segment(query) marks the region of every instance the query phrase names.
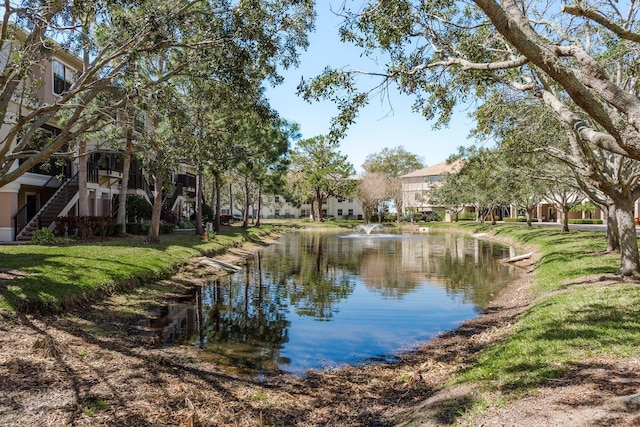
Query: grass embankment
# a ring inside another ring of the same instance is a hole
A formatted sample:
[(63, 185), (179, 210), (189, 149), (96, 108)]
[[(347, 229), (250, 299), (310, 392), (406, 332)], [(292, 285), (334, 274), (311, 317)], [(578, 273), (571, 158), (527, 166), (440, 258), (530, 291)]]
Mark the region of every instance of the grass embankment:
[[(470, 382), (479, 384), (484, 391), (500, 391), (505, 396), (515, 398), (531, 392), (555, 379), (572, 372), (580, 362), (592, 358), (616, 359), (640, 355), (640, 286), (635, 282), (613, 274), (619, 266), (619, 255), (604, 253), (606, 245), (603, 232), (574, 231), (564, 234), (554, 227), (535, 227), (531, 229), (519, 224), (482, 225), (468, 223), (453, 226), (476, 233), (485, 233), (535, 247), (541, 256), (534, 273), (531, 298), (533, 302), (520, 318), (509, 337), (482, 352), (473, 365), (453, 378), (452, 384)], [(487, 404), (481, 398), (467, 409), (471, 412)]]
[(145, 236), (130, 236), (113, 240), (57, 246), (15, 245), (0, 246), (0, 311), (13, 314), (20, 311), (57, 311), (83, 302), (97, 293), (110, 293), (134, 285), (146, 284), (151, 286), (150, 281), (174, 273), (178, 267), (194, 257), (219, 254), (239, 243), (249, 241), (259, 241), (261, 237), (273, 231), (274, 226), (268, 225), (258, 228), (223, 227), (223, 231), (210, 240), (204, 240), (192, 234), (176, 234), (162, 235), (159, 244), (145, 244)]

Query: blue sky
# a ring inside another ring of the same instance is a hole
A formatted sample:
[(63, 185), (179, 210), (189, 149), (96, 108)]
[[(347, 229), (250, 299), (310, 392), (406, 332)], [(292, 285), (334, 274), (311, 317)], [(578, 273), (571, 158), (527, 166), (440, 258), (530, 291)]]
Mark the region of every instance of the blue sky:
[[(346, 136), (341, 142), (340, 151), (348, 156), (358, 172), (367, 156), (380, 151), (384, 148), (402, 146), (408, 151), (421, 157), (425, 165), (431, 165), (444, 161), (462, 145), (467, 146), (472, 142), (467, 137), (473, 123), (464, 111), (457, 113), (447, 128), (438, 131), (432, 130), (432, 123), (427, 121), (419, 114), (411, 111), (412, 98), (396, 93), (390, 93), (390, 100), (375, 99), (361, 112), (355, 124), (351, 126)], [(334, 104), (330, 102), (322, 102), (310, 104), (295, 94), (296, 88), (302, 76), (306, 79), (319, 75), (326, 66), (337, 68), (355, 68), (371, 71), (379, 71), (379, 67), (371, 60), (361, 58), (359, 50), (351, 45), (342, 44), (339, 40), (338, 31), (340, 18), (333, 15), (329, 8), (332, 4), (336, 10), (343, 0), (322, 0), (317, 2), (318, 17), (316, 23), (316, 31), (310, 35), (310, 46), (300, 57), (300, 68), (284, 71), (285, 82), (275, 88), (268, 87), (266, 94), (271, 104), (286, 120), (296, 122), (301, 126), (302, 138), (308, 138), (329, 133), (331, 117), (338, 113)]]

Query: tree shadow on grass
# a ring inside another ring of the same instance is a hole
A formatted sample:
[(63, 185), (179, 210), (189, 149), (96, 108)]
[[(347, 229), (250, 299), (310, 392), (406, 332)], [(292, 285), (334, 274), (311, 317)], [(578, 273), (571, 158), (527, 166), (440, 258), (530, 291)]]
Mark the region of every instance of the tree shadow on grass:
[[(579, 363), (568, 360), (567, 353), (575, 360), (590, 359), (595, 354), (623, 354), (631, 352), (640, 345), (640, 292), (629, 292), (636, 288), (623, 285), (616, 287), (582, 288), (569, 295), (557, 295), (537, 304), (528, 315), (530, 326), (522, 327), (513, 339), (515, 344), (511, 350), (522, 348), (519, 355), (515, 353), (510, 365), (504, 367), (504, 373), (511, 374), (503, 380), (503, 388), (507, 390), (516, 389), (526, 392), (541, 386), (547, 386), (553, 380), (574, 376)], [(558, 352), (555, 359), (543, 355), (548, 352)], [(617, 356), (608, 356), (613, 360)]]

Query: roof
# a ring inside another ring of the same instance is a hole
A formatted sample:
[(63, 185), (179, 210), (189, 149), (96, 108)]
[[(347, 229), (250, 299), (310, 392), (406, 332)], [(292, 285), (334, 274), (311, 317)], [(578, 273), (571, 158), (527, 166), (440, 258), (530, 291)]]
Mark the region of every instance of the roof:
[(458, 172), (461, 168), (462, 164), (462, 160), (456, 160), (450, 163), (444, 162), (433, 165), (401, 176), (401, 178), (423, 177), (430, 176), (439, 176), (443, 175), (447, 173), (453, 173)]

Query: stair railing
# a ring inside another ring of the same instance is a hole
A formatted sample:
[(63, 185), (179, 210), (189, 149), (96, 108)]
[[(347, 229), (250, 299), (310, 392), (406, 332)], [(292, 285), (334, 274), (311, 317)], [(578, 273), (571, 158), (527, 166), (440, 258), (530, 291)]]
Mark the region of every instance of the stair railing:
[[(38, 201), (39, 197), (44, 190), (48, 188), (48, 186), (53, 180), (58, 178), (55, 176), (51, 176), (47, 182), (35, 194), (33, 198), (26, 203), (13, 217), (14, 229), (14, 238), (26, 227), (37, 214), (39, 210), (37, 209)], [(28, 217), (28, 213), (31, 208), (36, 212), (32, 217)], [(59, 189), (62, 184), (60, 181)], [(40, 229), (40, 223), (39, 226)]]
[[(38, 229), (42, 229), (42, 215), (51, 204), (56, 201), (59, 196), (70, 183), (78, 180), (78, 172), (72, 178), (67, 179), (60, 184), (53, 195), (46, 201), (36, 214), (24, 222), (20, 222), (18, 216), (24, 209), (24, 216), (26, 216), (26, 209), (27, 205), (24, 206), (14, 218), (14, 230), (15, 234), (13, 238), (17, 238), (20, 233), (27, 227), (36, 216), (38, 220)], [(47, 187), (45, 183), (45, 187), (41, 188), (36, 195), (33, 200), (37, 200), (37, 195)], [(71, 200), (70, 196), (68, 200)], [(49, 183), (50, 179), (47, 183)]]

